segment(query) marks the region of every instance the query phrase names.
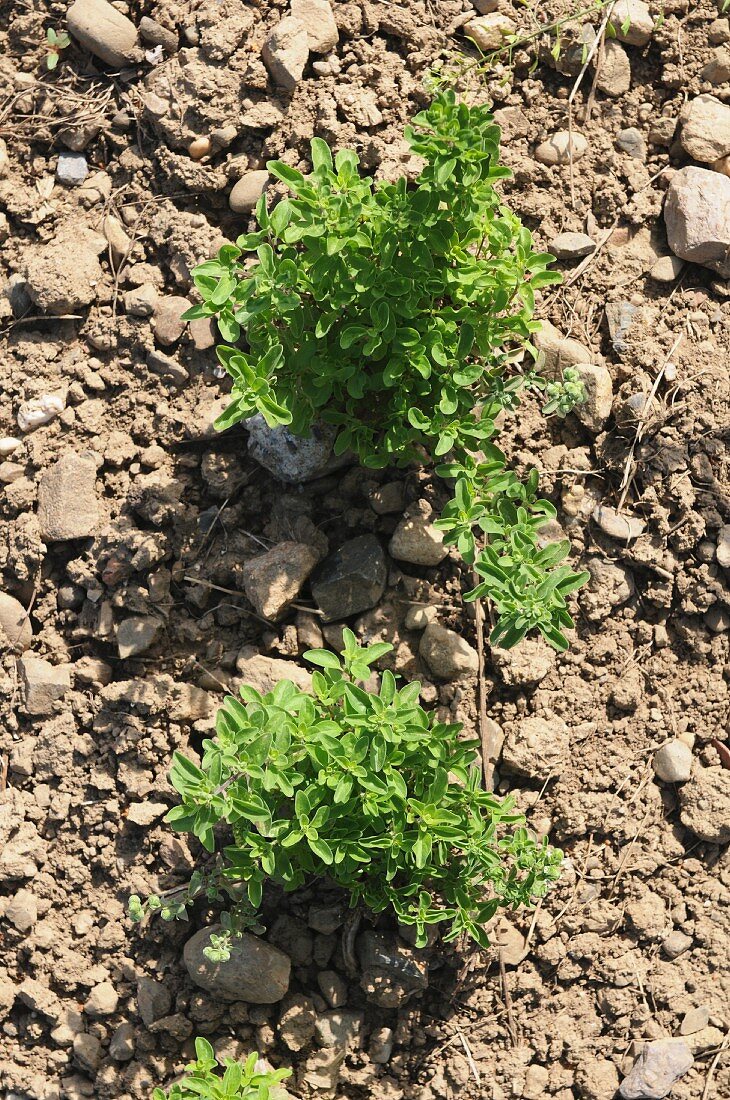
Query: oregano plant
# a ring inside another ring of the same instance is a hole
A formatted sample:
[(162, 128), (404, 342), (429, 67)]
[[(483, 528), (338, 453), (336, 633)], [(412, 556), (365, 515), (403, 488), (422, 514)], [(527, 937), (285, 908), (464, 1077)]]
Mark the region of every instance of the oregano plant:
[(212, 1047), (208, 1040), (201, 1037), (195, 1039), (196, 1060), (187, 1066), (181, 1080), (166, 1091), (158, 1087), (152, 1092), (152, 1100), (287, 1100), (288, 1094), (280, 1083), (291, 1075), (291, 1069), (274, 1070), (261, 1063), (258, 1053), (252, 1052), (244, 1063), (225, 1058), (222, 1068), (222, 1074), (215, 1072), (219, 1065)]
[[(443, 925), (445, 941), (466, 933), (482, 946), (488, 946), (486, 926), (500, 907), (516, 908), (540, 899), (558, 877), (562, 854), (528, 832), (510, 797), (502, 799), (481, 789), (476, 740), (460, 738), (460, 725), (444, 724), (419, 706), (420, 683), (399, 686), (391, 671), (383, 671), (378, 692), (365, 689), (373, 664), (393, 648), (385, 642), (362, 648), (346, 628), (342, 658), (322, 649), (304, 655), (315, 665), (310, 694), (283, 680), (266, 696), (249, 686), (240, 688), (240, 698), (228, 696), (216, 716), (216, 736), (203, 742), (201, 766), (176, 752), (170, 778), (181, 799), (165, 818), (175, 830), (195, 835), (211, 857), (212, 867), (198, 883), (201, 890), (221, 889), (253, 911), (261, 905), (264, 883), (271, 880), (290, 892), (323, 876), (349, 893), (350, 903), (376, 913), (391, 910), (403, 924), (415, 926), (417, 945), (427, 943), (429, 925)], [(226, 959), (232, 936), (243, 928), (230, 915), (207, 954), (214, 960)], [(169, 916), (183, 916), (192, 898), (187, 886), (165, 901)], [(150, 908), (134, 897), (130, 913), (140, 920)]]
[[(531, 234), (508, 208), (496, 185), (512, 174), (499, 163), (500, 131), (488, 109), (458, 103), (453, 91), (443, 91), (406, 129), (406, 138), (424, 165), (416, 181), (376, 182), (360, 173), (357, 154), (344, 148), (334, 156), (321, 138), (311, 140), (312, 172), (307, 176), (281, 161), (268, 162), (268, 170), (292, 192), (269, 209), (264, 195), (255, 207), (258, 229), (221, 248), (217, 259), (198, 266), (192, 274), (203, 301), (187, 312), (187, 319), (215, 316), (225, 343), (217, 348), (218, 359), (233, 379), (231, 404), (216, 423), (221, 430), (260, 412), (272, 428), (284, 424), (295, 434), (306, 435), (317, 419), (337, 427), (336, 454), (352, 450), (367, 468), (418, 461), (436, 462), (438, 473), (455, 480), (455, 496), (440, 524), (482, 581), (466, 598), (489, 597), (498, 613), (492, 643), (510, 647), (536, 627), (557, 650), (567, 648), (564, 630), (572, 625), (565, 597), (588, 578), (563, 564), (571, 548), (566, 540), (544, 547), (539, 531), (556, 513), (551, 503), (539, 497), (536, 476), (522, 481), (507, 469), (505, 456), (494, 442), (496, 417), (504, 410), (515, 410), (524, 387), (545, 388), (545, 380), (523, 365), (538, 356), (530, 339), (540, 326), (534, 318), (535, 292), (560, 280), (549, 268), (554, 256), (534, 250)], [(546, 410), (565, 415), (584, 394), (578, 377), (551, 380)]]

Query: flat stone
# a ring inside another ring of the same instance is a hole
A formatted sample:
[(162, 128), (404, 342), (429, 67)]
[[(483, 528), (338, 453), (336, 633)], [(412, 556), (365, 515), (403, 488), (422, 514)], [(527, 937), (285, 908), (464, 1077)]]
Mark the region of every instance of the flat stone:
[(56, 179), (61, 183), (67, 186), (77, 186), (85, 180), (88, 174), (88, 166), (85, 156), (79, 152), (61, 152), (58, 157), (56, 172)]
[(691, 778), (682, 788), (680, 794), (680, 817), (682, 824), (702, 840), (715, 844), (723, 844), (730, 841), (730, 771), (722, 767), (698, 767)]
[(155, 642), (160, 632), (161, 624), (159, 620), (150, 616), (131, 616), (119, 623), (116, 632), (117, 646), (120, 658), (124, 659), (138, 655), (147, 651)]
[(485, 53), (501, 49), (504, 45), (506, 37), (515, 33), (517, 28), (515, 22), (507, 16), (499, 12), (493, 12), (483, 16), (479, 16), (472, 19), (464, 25), (463, 30), (464, 34), (473, 41), (480, 50)]
[(682, 1036), (693, 1035), (708, 1026), (710, 1014), (710, 1009), (708, 1005), (701, 1005), (693, 1008), (685, 1013), (681, 1022), (679, 1030)]
[(531, 716), (518, 721), (506, 736), (502, 753), (504, 769), (542, 781), (559, 776), (569, 756), (570, 742), (568, 727), (560, 717), (553, 715), (549, 717), (541, 716)]
[(610, 537), (620, 542), (629, 542), (640, 536), (645, 529), (646, 525), (644, 521), (636, 517), (628, 516), (619, 513), (613, 508), (598, 504), (592, 515), (593, 520), (602, 531)]
[(152, 283), (145, 283), (126, 292), (123, 298), (125, 311), (133, 316), (145, 318), (153, 315), (158, 298), (158, 291)]
[(319, 560), (319, 554), (309, 546), (291, 540), (279, 544), (266, 553), (257, 556), (245, 563), (243, 570), (244, 589), (249, 600), (259, 614), (270, 621), (276, 621), (284, 615), (292, 601), (296, 599), (310, 574)]
[(595, 357), (587, 347), (574, 338), (564, 336), (557, 328), (547, 321), (542, 321), (540, 329), (533, 337), (533, 341), (543, 360), (538, 369), (548, 377), (555, 377), (560, 376), (566, 367), (572, 367), (582, 364), (588, 364), (595, 361)]
[(384, 552), (380, 543), (374, 535), (364, 535), (347, 541), (325, 560), (312, 577), (311, 586), (312, 594), (318, 606), (324, 614), (324, 622), (344, 619), (374, 607), (384, 594), (387, 578), (387, 569)]
[(271, 1004), (280, 1001), (288, 991), (291, 967), (291, 962), (285, 953), (259, 937), (246, 933), (233, 938), (230, 958), (227, 962), (213, 963), (202, 952), (210, 943), (210, 935), (220, 932), (220, 925), (214, 925), (196, 932), (186, 943), (183, 954), (184, 963), (191, 980), (198, 986), (219, 1000), (227, 1003), (244, 1001), (255, 1004)]
[(174, 386), (181, 387), (189, 381), (189, 372), (172, 356), (166, 354), (157, 349), (153, 349), (147, 355), (146, 362), (149, 369), (154, 373), (167, 380)]
[(118, 1026), (112, 1035), (109, 1045), (109, 1054), (116, 1062), (125, 1062), (129, 1061), (134, 1057), (135, 1051), (135, 1031), (132, 1023), (124, 1022)]
[(167, 296), (157, 299), (154, 309), (153, 328), (154, 335), (157, 342), (163, 346), (169, 346), (177, 342), (185, 330), (187, 323), (181, 316), (190, 308), (191, 304), (187, 299), (180, 296)]
[(577, 162), (586, 152), (588, 148), (587, 140), (580, 132), (559, 131), (553, 134), (536, 148), (534, 156), (536, 160), (548, 166), (556, 166), (568, 164), (571, 159), (571, 152), (573, 163)]
[(355, 1048), (359, 1041), (364, 1021), (364, 1017), (362, 1013), (340, 1009), (324, 1012), (317, 1018), (315, 1032), (318, 1044), (323, 1047), (330, 1047), (345, 1051)]
[(594, 364), (577, 364), (574, 368), (578, 373), (585, 390), (585, 400), (574, 408), (573, 413), (584, 426), (593, 432), (599, 432), (603, 427), (611, 414), (613, 402), (613, 387), (611, 375), (605, 366)]
[(51, 240), (33, 245), (25, 253), (25, 275), (28, 294), (40, 311), (57, 315), (77, 312), (80, 308), (90, 305), (96, 298), (97, 288), (104, 276), (98, 257), (108, 248), (105, 237), (80, 224), (77, 217), (60, 224)]
[(710, 94), (696, 96), (683, 109), (680, 115), (681, 128), (680, 141), (683, 149), (694, 159), (702, 163), (710, 164), (720, 158), (730, 154), (730, 106)]
[(323, 424), (314, 424), (308, 437), (296, 436), (283, 426), (270, 429), (262, 415), (258, 414), (246, 421), (245, 426), (249, 434), (248, 449), (250, 456), (280, 480), (292, 484), (306, 482), (324, 474), (332, 455), (332, 449), (337, 433), (336, 428)]
[(434, 526), (432, 518), (433, 510), (427, 501), (420, 501), (410, 507), (407, 514), (397, 525), (390, 541), (389, 550), (392, 557), (398, 560), (422, 566), (436, 566), (448, 555), (448, 547), (443, 545), (443, 533)]
[(661, 1100), (668, 1096), (674, 1084), (692, 1068), (694, 1059), (686, 1042), (681, 1039), (661, 1039), (644, 1045), (630, 1072), (621, 1084), (619, 1092), (623, 1100)]
[(18, 600), (6, 593), (0, 591), (0, 648), (7, 644), (16, 652), (23, 652), (29, 648), (32, 642), (33, 634), (30, 618), (22, 605)]
[[(664, 211), (669, 246), (678, 257), (716, 270), (723, 278), (730, 278), (730, 179), (720, 173), (689, 165), (676, 172), (669, 186)], [(730, 107), (725, 107), (730, 114)]]
[(653, 759), (653, 769), (658, 778), (665, 782), (676, 783), (685, 782), (690, 779), (692, 769), (693, 757), (692, 751), (687, 744), (679, 740), (671, 740), (657, 750)]
[(296, 19), (304, 26), (307, 36), (307, 43), (310, 51), (322, 54), (329, 54), (337, 45), (339, 37), (338, 30), (331, 4), (328, 0), (291, 0), (290, 9), (292, 17)]
[(630, 45), (639, 46), (646, 46), (651, 39), (654, 29), (654, 20), (649, 7), (643, 0), (617, 0), (610, 14), (609, 22), (618, 40)]
[(628, 127), (620, 131), (617, 136), (615, 144), (621, 151), (625, 152), (633, 158), (642, 162), (646, 159), (647, 149), (646, 141), (641, 131), (635, 127)]
[(68, 665), (53, 666), (46, 660), (38, 657), (24, 656), (18, 660), (18, 669), (23, 686), (24, 705), (27, 713), (33, 715), (48, 715), (54, 712), (56, 702), (61, 699), (71, 687), (71, 679)]
[(38, 518), (41, 537), (46, 543), (91, 537), (99, 531), (100, 514), (96, 491), (96, 462), (89, 454), (68, 452), (42, 474), (38, 488)]
[(66, 18), (68, 30), (79, 43), (96, 57), (110, 65), (117, 68), (136, 63), (142, 59), (143, 53), (138, 44), (135, 24), (105, 0), (76, 0), (68, 10)]
[(712, 51), (711, 57), (709, 61), (703, 68), (700, 75), (702, 80), (714, 85), (720, 85), (726, 83), (730, 78), (730, 50), (724, 46), (720, 46)]
[(269, 34), (262, 49), (262, 58), (277, 85), (288, 91), (293, 91), (301, 79), (309, 56), (308, 34), (305, 26), (297, 19), (289, 15), (280, 21)]
[(606, 40), (604, 44), (604, 57), (597, 71), (596, 82), (596, 87), (605, 94), (617, 99), (626, 94), (631, 86), (631, 65), (629, 57), (619, 42), (612, 40)]
[(454, 631), (444, 627), (437, 623), (429, 623), (421, 637), (418, 652), (434, 676), (440, 679), (453, 680), (476, 675), (479, 668), (479, 659), (476, 650), (462, 637)]
[(614, 348), (619, 355), (624, 355), (629, 349), (628, 338), (633, 326), (641, 316), (641, 311), (640, 307), (628, 301), (617, 301), (607, 303), (605, 310), (609, 331), (609, 335)]
[(175, 54), (178, 49), (178, 36), (176, 31), (169, 29), (150, 17), (144, 15), (139, 23), (139, 34), (146, 42), (154, 46), (159, 45), (169, 54)]
[(252, 645), (241, 648), (236, 661), (236, 668), (241, 678), (242, 683), (252, 687), (263, 695), (267, 694), (273, 690), (277, 683), (283, 680), (290, 680), (302, 691), (311, 692), (311, 673), (301, 666), (292, 661), (268, 657), (262, 654)]
[(159, 1019), (164, 1018), (169, 1012), (172, 1001), (170, 989), (162, 982), (143, 976), (137, 982), (137, 1005), (140, 1016), (145, 1026), (149, 1027)]
[(245, 173), (232, 188), (229, 197), (229, 205), (232, 211), (239, 213), (247, 213), (253, 210), (271, 179), (269, 172), (265, 170), (254, 170)]
[(563, 232), (549, 242), (549, 250), (559, 259), (566, 259), (570, 260), (583, 258), (593, 253), (596, 247), (595, 243), (587, 234), (576, 232)]

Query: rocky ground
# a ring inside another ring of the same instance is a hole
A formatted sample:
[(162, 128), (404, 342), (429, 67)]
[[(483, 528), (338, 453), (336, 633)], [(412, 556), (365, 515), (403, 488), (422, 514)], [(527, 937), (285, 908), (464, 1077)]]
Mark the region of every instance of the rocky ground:
[[(712, 0), (669, 0), (615, 5), (613, 36), (592, 52), (607, 11), (590, 11), (561, 30), (494, 60), (483, 73), (461, 64), (464, 94), (495, 104), (514, 181), (505, 187), (511, 202), (567, 277), (541, 304), (546, 368), (577, 363), (590, 393), (587, 404), (568, 420), (545, 422), (529, 401), (505, 427), (505, 443), (519, 469), (536, 465), (590, 583), (579, 597), (572, 649), (561, 659), (533, 640), (514, 652), (487, 651), (484, 672), (497, 789), (513, 793), (535, 827), (567, 851), (562, 883), (538, 910), (500, 920), (491, 951), (410, 948), (387, 922), (351, 926), (337, 896), (322, 889), (264, 900), (265, 934), (212, 976), (200, 953), (214, 913), (198, 910), (191, 925), (131, 926), (125, 899), (182, 881), (197, 857), (160, 822), (174, 800), (165, 776), (173, 749), (198, 750), (224, 691), (242, 681), (264, 686), (285, 675), (306, 682), (302, 651), (338, 641), (344, 620), (364, 639), (393, 641), (392, 668), (423, 681), (423, 701), (477, 730), (478, 659), (473, 614), (460, 600), (468, 579), (430, 524), (447, 493), (428, 472), (322, 468), (326, 439), (300, 458), (311, 481), (290, 483), (292, 458), (258, 428), (215, 435), (211, 422), (226, 400), (209, 326), (179, 320), (192, 297), (190, 268), (246, 228), (273, 155), (305, 169), (310, 135), (359, 150), (367, 169), (387, 179), (414, 169), (401, 136), (404, 121), (429, 100), (424, 81), (434, 64), (453, 71), (471, 33), (488, 51), (503, 29), (525, 31), (571, 11), (567, 2), (500, 2), (459, 0), (248, 0), (79, 1), (0, 5), (0, 331), (1, 630), (0, 905), (0, 1085), (8, 1098), (146, 1097), (190, 1058), (192, 1034), (207, 1035), (223, 1055), (259, 1052), (294, 1069), (291, 1093), (362, 1100), (427, 1100), (456, 1097), (610, 1100), (613, 1096), (712, 1100), (730, 1095), (728, 635), (730, 630), (730, 485), (727, 448), (730, 396), (730, 25)], [(73, 32), (55, 70), (46, 70), (46, 28)]]

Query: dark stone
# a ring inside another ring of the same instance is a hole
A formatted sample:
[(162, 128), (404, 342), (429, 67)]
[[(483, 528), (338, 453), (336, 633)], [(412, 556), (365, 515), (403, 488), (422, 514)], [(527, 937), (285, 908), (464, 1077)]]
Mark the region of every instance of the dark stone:
[(322, 612), (326, 622), (346, 618), (374, 607), (384, 594), (387, 577), (387, 568), (384, 551), (378, 539), (372, 535), (363, 535), (348, 541), (326, 559), (316, 573), (311, 583), (312, 594)]

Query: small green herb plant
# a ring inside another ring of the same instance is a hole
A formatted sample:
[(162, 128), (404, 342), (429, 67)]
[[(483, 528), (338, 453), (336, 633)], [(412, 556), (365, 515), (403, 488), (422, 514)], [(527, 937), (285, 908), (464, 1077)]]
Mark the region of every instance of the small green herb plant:
[[(556, 649), (567, 648), (564, 629), (572, 625), (564, 597), (588, 577), (560, 564), (571, 549), (566, 541), (544, 548), (539, 532), (556, 510), (538, 495), (536, 477), (522, 482), (507, 470), (505, 457), (492, 440), (498, 414), (518, 407), (522, 387), (545, 384), (535, 374), (518, 369), (523, 356), (537, 356), (530, 339), (540, 325), (533, 317), (536, 291), (561, 279), (548, 269), (553, 257), (534, 250), (531, 235), (506, 205), (494, 185), (512, 174), (498, 163), (500, 132), (487, 108), (458, 104), (453, 91), (443, 91), (406, 131), (407, 140), (425, 164), (413, 187), (405, 179), (379, 184), (359, 174), (357, 154), (345, 148), (334, 157), (323, 139), (311, 140), (313, 171), (308, 177), (281, 161), (269, 162), (267, 169), (294, 193), (268, 210), (265, 195), (255, 207), (259, 230), (243, 235), (193, 272), (202, 301), (185, 314), (188, 319), (216, 316), (225, 343), (217, 348), (218, 358), (233, 379), (232, 402), (216, 424), (224, 429), (259, 412), (270, 426), (286, 425), (294, 434), (306, 435), (318, 418), (337, 427), (336, 453), (353, 450), (366, 467), (378, 468), (425, 459), (443, 463), (437, 472), (456, 479), (455, 499), (443, 520), (447, 536), (483, 579), (466, 598), (489, 597), (500, 616), (491, 641), (509, 647), (536, 627)], [(550, 406), (563, 415), (582, 395), (582, 385), (555, 380)]]
[(66, 31), (57, 32), (54, 28), (48, 28), (46, 32), (46, 43), (47, 51), (45, 60), (47, 69), (51, 71), (56, 68), (60, 59), (60, 53), (70, 45), (70, 37)]
[(218, 1065), (212, 1045), (204, 1038), (195, 1038), (196, 1061), (187, 1066), (184, 1077), (167, 1091), (156, 1087), (152, 1094), (152, 1100), (231, 1100), (286, 1100), (288, 1094), (279, 1084), (292, 1074), (288, 1069), (273, 1070), (261, 1068), (258, 1053), (252, 1052), (243, 1064), (226, 1058), (222, 1075), (214, 1072)]
[[(460, 726), (440, 723), (418, 705), (420, 683), (399, 687), (393, 674), (385, 670), (377, 694), (363, 688), (373, 664), (392, 648), (387, 642), (360, 648), (351, 631), (345, 629), (342, 659), (323, 649), (305, 654), (315, 666), (311, 696), (284, 680), (265, 696), (244, 685), (239, 698), (228, 697), (217, 714), (215, 738), (204, 741), (201, 768), (177, 752), (170, 778), (182, 801), (165, 818), (176, 830), (194, 834), (209, 853), (217, 853), (216, 876), (233, 895), (244, 891), (252, 908), (260, 906), (265, 879), (270, 879), (291, 891), (322, 875), (349, 892), (352, 907), (361, 904), (375, 914), (390, 908), (402, 923), (415, 926), (418, 946), (426, 944), (428, 926), (445, 923), (445, 941), (467, 932), (481, 947), (489, 944), (485, 926), (501, 906), (515, 908), (541, 898), (558, 876), (562, 854), (529, 834), (510, 797), (502, 800), (480, 789), (480, 772), (475, 763), (477, 740), (460, 740)], [(230, 920), (208, 957), (225, 959), (236, 928)], [(140, 920), (146, 908), (136, 897), (133, 915)], [(218, 826), (229, 826), (225, 839)]]

